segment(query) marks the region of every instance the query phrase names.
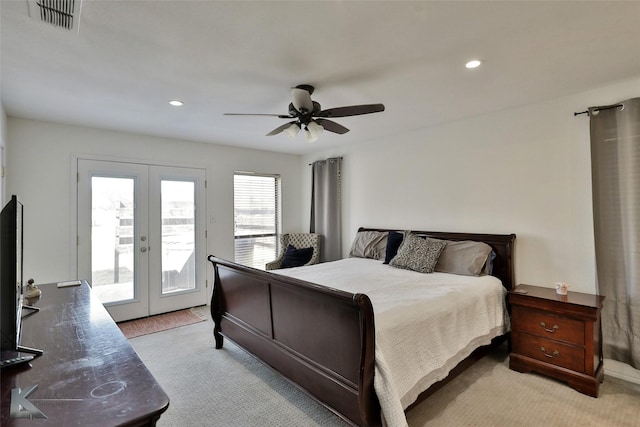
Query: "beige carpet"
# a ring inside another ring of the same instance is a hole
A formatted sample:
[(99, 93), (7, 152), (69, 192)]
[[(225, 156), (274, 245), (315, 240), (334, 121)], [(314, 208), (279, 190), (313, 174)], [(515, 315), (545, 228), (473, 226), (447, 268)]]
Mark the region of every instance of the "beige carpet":
[[(206, 426), (250, 427), (254, 426), (337, 427), (346, 425), (341, 420), (252, 357), (227, 341), (222, 350), (215, 350), (211, 321), (209, 317), (206, 322), (131, 339), (132, 345), (170, 398), (170, 406), (157, 423), (159, 427)], [(569, 426), (590, 427), (640, 427), (640, 386), (606, 377), (597, 399), (581, 394), (561, 383), (535, 374), (522, 374), (508, 369), (508, 356), (505, 348), (499, 348), (475, 364), (460, 376), (407, 412), (409, 427), (447, 427), (470, 426), (526, 427), (530, 426), (559, 427)]]
[(184, 326), (195, 324), (206, 320), (206, 316), (197, 310), (189, 309), (181, 310), (129, 321), (118, 323), (118, 326), (127, 338), (132, 338)]
[(577, 392), (561, 382), (535, 374), (524, 374), (509, 370), (507, 348), (501, 348), (486, 356), (446, 386), (408, 412), (407, 417), (410, 426), (446, 427), (455, 426), (562, 426), (625, 427), (640, 426), (640, 386), (609, 377), (601, 385), (598, 399)]

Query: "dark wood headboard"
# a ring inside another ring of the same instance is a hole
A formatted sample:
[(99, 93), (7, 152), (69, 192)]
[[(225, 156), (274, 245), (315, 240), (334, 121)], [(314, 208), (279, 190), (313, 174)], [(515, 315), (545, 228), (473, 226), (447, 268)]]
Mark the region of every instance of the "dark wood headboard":
[[(500, 279), (507, 290), (511, 290), (516, 286), (515, 279), (513, 255), (516, 234), (489, 234), (471, 233), (449, 232), (439, 232), (411, 230), (411, 232), (420, 235), (444, 240), (459, 241), (469, 240), (474, 241), (483, 242), (491, 246), (496, 256), (493, 262), (493, 270), (492, 275)], [(405, 230), (397, 230), (360, 227), (358, 231), (380, 231), (384, 232), (391, 231), (396, 231), (401, 232)]]

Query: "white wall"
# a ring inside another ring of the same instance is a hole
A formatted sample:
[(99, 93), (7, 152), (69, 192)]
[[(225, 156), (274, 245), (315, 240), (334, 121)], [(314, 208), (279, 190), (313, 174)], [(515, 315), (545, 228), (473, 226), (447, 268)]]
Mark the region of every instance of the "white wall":
[(574, 117), (573, 113), (594, 105), (604, 105), (639, 96), (640, 77), (582, 93), (537, 104), (506, 110), (344, 148), (306, 156), (301, 167), (305, 180), (303, 201), (309, 201), (310, 175), (307, 165), (315, 160), (342, 155), (343, 162), (343, 254), (347, 253), (358, 226), (429, 230), (499, 233), (516, 233), (516, 282), (548, 286), (559, 280), (569, 283), (573, 291), (596, 292), (592, 221), (589, 120), (586, 115)]
[(75, 190), (73, 156), (102, 156), (143, 160), (149, 163), (158, 162), (206, 168), (208, 184), (207, 195), (207, 218), (216, 221), (208, 224), (208, 252), (229, 259), (233, 259), (233, 172), (238, 170), (280, 174), (282, 178), (282, 203), (283, 229), (286, 233), (303, 231), (299, 198), (301, 193), (300, 156), (289, 155), (250, 150), (71, 126), (8, 117), (7, 194), (18, 194), (25, 207), (25, 238), (24, 261), (25, 277), (32, 277), (39, 283), (61, 280), (75, 277), (72, 236), (75, 225), (72, 220), (75, 207), (71, 192)]
[(5, 169), (4, 169), (6, 162), (6, 148), (5, 150), (7, 136), (6, 123), (7, 119), (6, 114), (3, 107), (0, 102), (0, 205), (4, 207), (5, 197)]
[(7, 130), (6, 131), (7, 125), (6, 126), (7, 119), (6, 114), (2, 105), (0, 103), (0, 146), (4, 147), (5, 145)]

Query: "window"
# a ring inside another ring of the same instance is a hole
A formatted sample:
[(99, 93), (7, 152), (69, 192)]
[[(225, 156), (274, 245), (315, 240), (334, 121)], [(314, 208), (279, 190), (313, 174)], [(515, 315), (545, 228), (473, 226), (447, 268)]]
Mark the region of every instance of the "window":
[(278, 237), (280, 225), (279, 196), (280, 178), (276, 175), (263, 175), (243, 173), (234, 173), (234, 226), (235, 248), (235, 262), (263, 270), (266, 263), (274, 260), (278, 253)]

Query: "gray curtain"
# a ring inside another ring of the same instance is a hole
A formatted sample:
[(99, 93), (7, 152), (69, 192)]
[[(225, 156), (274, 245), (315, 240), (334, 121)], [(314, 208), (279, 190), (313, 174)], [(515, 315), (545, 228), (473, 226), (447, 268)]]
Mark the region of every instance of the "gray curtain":
[(319, 234), (323, 236), (320, 251), (320, 262), (342, 259), (341, 222), (341, 158), (331, 158), (326, 160), (317, 161), (312, 164), (312, 192), (310, 232)]
[(598, 293), (605, 296), (602, 317), (604, 356), (630, 365), (640, 370), (640, 98), (634, 98), (612, 106), (589, 108), (591, 137), (593, 203)]

